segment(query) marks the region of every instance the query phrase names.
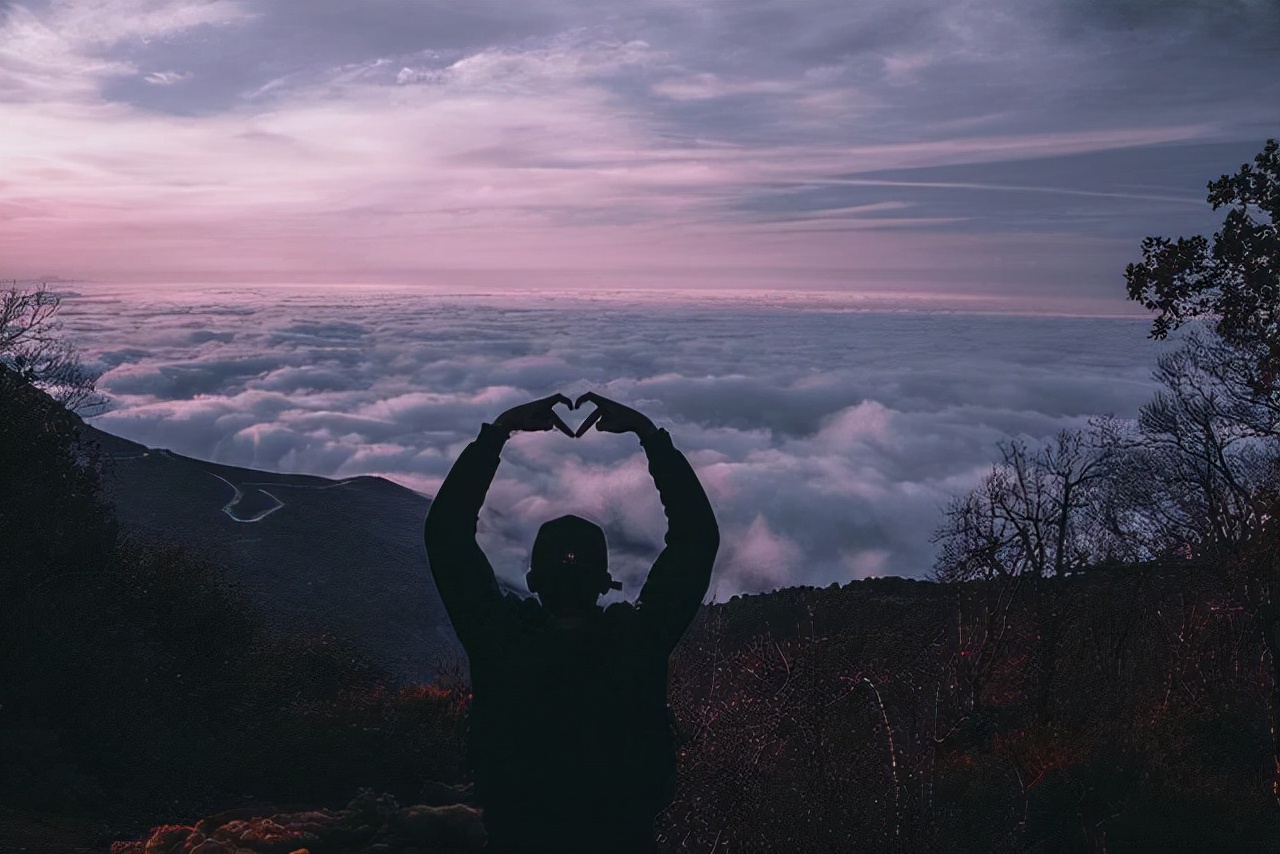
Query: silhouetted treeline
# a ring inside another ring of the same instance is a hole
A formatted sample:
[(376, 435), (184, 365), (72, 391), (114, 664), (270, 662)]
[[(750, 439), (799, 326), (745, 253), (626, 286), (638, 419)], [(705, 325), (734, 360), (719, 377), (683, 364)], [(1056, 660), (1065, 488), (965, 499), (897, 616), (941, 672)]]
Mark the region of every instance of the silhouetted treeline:
[(673, 659), (673, 690), (683, 734), (680, 793), (662, 828), (671, 850), (710, 851), (717, 843), (731, 851), (1280, 851), (1280, 813), (1268, 791), (1273, 771), (1268, 726), (1271, 671), (1255, 619), (1216, 575), (1187, 564), (1101, 569), (1010, 591), (998, 582), (940, 583), (887, 579), (745, 597), (705, 609)]

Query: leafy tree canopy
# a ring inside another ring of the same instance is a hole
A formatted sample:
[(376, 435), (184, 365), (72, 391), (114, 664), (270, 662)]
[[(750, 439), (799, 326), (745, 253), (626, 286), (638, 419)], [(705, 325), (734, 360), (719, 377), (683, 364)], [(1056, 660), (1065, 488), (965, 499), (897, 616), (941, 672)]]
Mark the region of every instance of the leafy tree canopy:
[(1243, 164), (1235, 175), (1225, 175), (1209, 183), (1207, 200), (1214, 208), (1229, 207), (1222, 229), (1213, 236), (1212, 244), (1204, 235), (1185, 238), (1148, 237), (1142, 242), (1143, 262), (1128, 265), (1125, 271), (1129, 297), (1157, 313), (1150, 335), (1161, 339), (1187, 321), (1196, 318), (1213, 318), (1216, 332), (1230, 343), (1249, 348), (1259, 362), (1258, 392), (1274, 392), (1280, 384), (1280, 200), (1280, 143), (1270, 138), (1251, 164)]

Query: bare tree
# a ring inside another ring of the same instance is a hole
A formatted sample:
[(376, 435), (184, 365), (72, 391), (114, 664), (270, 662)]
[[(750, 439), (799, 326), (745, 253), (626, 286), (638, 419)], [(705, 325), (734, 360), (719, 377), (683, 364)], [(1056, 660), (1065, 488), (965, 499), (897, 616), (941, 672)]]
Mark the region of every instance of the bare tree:
[(20, 289), (15, 281), (8, 289), (0, 291), (0, 363), (43, 390), (67, 408), (82, 414), (92, 414), (105, 406), (105, 399), (96, 390), (98, 375), (82, 364), (78, 351), (61, 336), (62, 323), (55, 318), (62, 302), (60, 297), (42, 285), (32, 289)]
[(1101, 557), (1093, 510), (1112, 463), (1122, 447), (1120, 430), (1115, 420), (1095, 419), (1087, 430), (1062, 430), (1051, 440), (1035, 448), (1020, 438), (1000, 443), (1001, 458), (977, 489), (951, 503), (933, 539), (941, 545), (934, 573), (942, 582), (1028, 575), (1036, 577), (1057, 576), (1085, 566)]
[(1280, 456), (1280, 402), (1273, 396), (1259, 395), (1250, 388), (1248, 360), (1240, 357), (1236, 347), (1217, 337), (1192, 332), (1183, 348), (1160, 358), (1154, 376), (1163, 388), (1141, 409), (1138, 421), (1139, 441), (1128, 450), (1126, 459), (1117, 468), (1116, 493), (1127, 507), (1127, 517), (1145, 526), (1146, 547), (1156, 556), (1180, 555), (1186, 557), (1240, 553), (1262, 529), (1257, 496), (1275, 488), (1275, 465)]
[(1111, 557), (1108, 538), (1097, 508), (1104, 506), (1113, 461), (1125, 448), (1119, 423), (1109, 418), (1095, 419), (1086, 430), (1063, 430), (1037, 448), (1020, 439), (1000, 443), (1001, 462), (993, 466), (978, 488), (952, 503), (933, 539), (941, 545), (934, 576), (943, 581), (990, 581), (967, 594), (963, 585), (956, 590), (958, 646), (953, 669), (963, 708), (969, 715), (980, 710), (982, 692), (997, 661), (1018, 634), (1011, 630), (1011, 613), (1026, 584), (1034, 603), (1036, 641), (1032, 645), (1036, 708), (1041, 717), (1048, 717), (1062, 621), (1044, 588), (1047, 578), (1061, 576)]

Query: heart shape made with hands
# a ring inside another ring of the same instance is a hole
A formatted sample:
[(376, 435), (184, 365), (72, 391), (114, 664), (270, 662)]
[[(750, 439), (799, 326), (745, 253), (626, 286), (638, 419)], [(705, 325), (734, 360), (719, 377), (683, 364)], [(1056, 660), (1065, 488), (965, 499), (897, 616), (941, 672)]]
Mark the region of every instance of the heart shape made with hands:
[(566, 412), (579, 412), (590, 404), (584, 403), (579, 407), (558, 403), (552, 407), (553, 413), (557, 415), (573, 433), (573, 438), (579, 438), (583, 435), (594, 425), (598, 408), (594, 407), (576, 424), (559, 409), (563, 406)]

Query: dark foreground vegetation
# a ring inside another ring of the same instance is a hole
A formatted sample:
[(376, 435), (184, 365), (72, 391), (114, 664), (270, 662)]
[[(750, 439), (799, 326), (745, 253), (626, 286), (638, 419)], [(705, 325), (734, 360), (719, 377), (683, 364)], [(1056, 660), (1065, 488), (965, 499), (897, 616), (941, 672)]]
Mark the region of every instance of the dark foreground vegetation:
[[(1280, 811), (1271, 795), (1270, 667), (1259, 626), (1228, 577), (1187, 562), (1093, 570), (1039, 583), (868, 581), (824, 589), (792, 589), (704, 608), (673, 659), (672, 696), (683, 736), (678, 799), (659, 819), (666, 851), (974, 851), (1280, 850)], [(117, 529), (100, 493), (92, 449), (77, 443), (78, 420), (10, 371), (1, 371), (0, 448), (8, 483), (0, 524), (3, 547), (0, 798), (6, 850), (106, 850), (111, 841), (143, 838), (154, 825), (196, 825), (204, 816), (239, 809), (223, 822), (324, 807), (339, 826), (362, 788), (387, 794), (360, 803), (439, 804), (467, 800), (463, 751), (468, 692), (461, 674), (434, 685), (393, 688), (334, 640), (263, 625), (212, 563), (179, 549), (139, 544)], [(155, 850), (181, 850), (190, 829), (157, 834)], [(359, 851), (373, 837), (344, 837)]]
[(446, 679), (432, 687), (385, 688), (386, 680), (331, 637), (302, 633), (286, 625), (266, 625), (209, 559), (174, 546), (139, 542), (118, 527), (101, 491), (101, 467), (92, 448), (78, 441), (81, 421), (16, 374), (0, 365), (0, 467), (6, 474), (0, 510), (0, 722), (0, 802), (6, 829), (46, 819), (82, 836), (134, 835), (146, 826), (258, 801), (344, 802), (368, 782), (411, 802), (420, 795), (422, 779), (458, 779), (464, 692)]
[(732, 851), (1280, 851), (1280, 812), (1273, 798), (1268, 702), (1271, 679), (1259, 633), (1228, 590), (1194, 566), (1126, 567), (1072, 576), (1014, 594), (991, 582), (941, 584), (889, 579), (850, 583), (840, 588), (785, 590), (710, 607), (676, 653), (674, 696), (686, 735), (680, 796), (663, 829), (675, 850), (710, 851), (718, 839)]

